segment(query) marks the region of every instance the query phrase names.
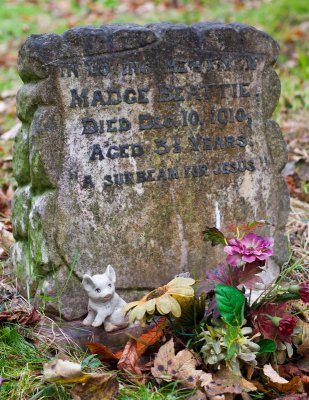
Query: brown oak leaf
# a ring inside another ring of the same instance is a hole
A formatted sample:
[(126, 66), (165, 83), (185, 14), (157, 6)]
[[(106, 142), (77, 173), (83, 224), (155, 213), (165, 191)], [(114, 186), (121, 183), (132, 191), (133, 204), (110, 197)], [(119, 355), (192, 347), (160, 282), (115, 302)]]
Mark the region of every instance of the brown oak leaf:
[(197, 356), (188, 349), (181, 350), (175, 355), (175, 351), (173, 339), (171, 339), (161, 347), (154, 361), (154, 365), (151, 369), (151, 372), (158, 382), (164, 381), (173, 381), (180, 380), (184, 386), (191, 387), (201, 386), (206, 387), (212, 380), (212, 375), (196, 369), (200, 362)]

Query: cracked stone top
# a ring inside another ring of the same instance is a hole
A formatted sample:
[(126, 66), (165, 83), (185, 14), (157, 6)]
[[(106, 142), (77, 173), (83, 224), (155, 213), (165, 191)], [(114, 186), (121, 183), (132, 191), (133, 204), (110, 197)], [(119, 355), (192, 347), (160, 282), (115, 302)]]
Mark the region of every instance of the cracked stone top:
[(87, 300), (79, 283), (84, 273), (92, 275), (103, 272), (109, 263), (117, 272), (118, 289), (127, 300), (142, 294), (138, 292), (164, 284), (176, 274), (189, 270), (199, 277), (221, 260), (223, 252), (202, 241), (202, 232), (206, 225), (224, 228), (228, 224), (249, 222), (255, 219), (267, 219), (273, 224), (263, 232), (275, 236), (275, 259), (280, 262), (286, 258), (284, 231), (289, 205), (289, 198), (281, 173), (286, 161), (286, 151), (279, 127), (270, 119), (280, 94), (280, 82), (273, 68), (279, 49), (278, 44), (268, 35), (249, 26), (237, 24), (200, 23), (189, 26), (163, 23), (145, 26), (122, 24), (71, 29), (63, 34), (32, 35), (26, 40), (19, 53), (19, 72), (24, 84), (18, 94), (18, 114), (23, 124), (15, 142), (14, 171), (19, 187), (15, 196), (13, 212), (14, 235), (17, 241), (12, 254), (20, 282), (31, 294), (44, 292), (48, 297), (48, 307), (68, 319), (78, 318), (87, 312)]

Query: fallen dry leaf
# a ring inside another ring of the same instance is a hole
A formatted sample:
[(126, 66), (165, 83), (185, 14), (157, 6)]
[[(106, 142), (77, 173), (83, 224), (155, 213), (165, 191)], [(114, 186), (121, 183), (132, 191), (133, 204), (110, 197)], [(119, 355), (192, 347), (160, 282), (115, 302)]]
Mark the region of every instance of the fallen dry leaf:
[(297, 347), (297, 352), (302, 355), (307, 356), (305, 355), (309, 355), (309, 337), (307, 337), (302, 343), (302, 344)]
[(3, 322), (17, 322), (24, 325), (30, 325), (40, 321), (41, 317), (40, 313), (34, 308), (28, 309), (30, 308), (24, 307), (17, 307), (6, 311), (1, 312), (0, 315), (0, 321)]
[(291, 379), (291, 381), (287, 381), (287, 383), (283, 383), (269, 382), (269, 386), (270, 386), (278, 391), (282, 393), (301, 393), (305, 390), (303, 388), (302, 379), (298, 376), (296, 376)]
[[(157, 323), (154, 326), (137, 338), (131, 338), (128, 343), (129, 343), (127, 350), (128, 352), (128, 348), (132, 346), (132, 340), (136, 342), (136, 352), (139, 359), (148, 348), (148, 347), (156, 343), (162, 337), (164, 333), (163, 329), (166, 324), (166, 318), (163, 317), (159, 319)], [(107, 347), (102, 344), (98, 343), (86, 343), (86, 345), (92, 354), (97, 354), (101, 360), (106, 362), (119, 361), (123, 357), (123, 353), (125, 349), (114, 353)]]
[[(269, 378), (268, 385), (279, 392), (284, 393), (302, 393), (304, 390), (302, 380), (303, 377), (299, 376), (295, 376), (289, 381), (283, 378), (274, 370), (270, 364), (266, 364), (263, 369), (264, 374)], [(298, 370), (298, 367), (292, 368), (290, 366), (290, 372)]]
[(246, 375), (248, 380), (251, 380), (255, 369), (253, 366), (248, 365), (247, 370), (247, 371)]
[(29, 325), (35, 324), (41, 320), (41, 314), (34, 308), (33, 308), (29, 315), (24, 315), (19, 321), (20, 324)]
[(120, 352), (114, 353), (107, 347), (99, 343), (86, 343), (87, 348), (89, 349), (92, 354), (95, 354), (99, 356), (101, 360), (106, 362), (117, 361), (121, 358), (122, 351)]
[(4, 184), (0, 190), (0, 213), (5, 215), (6, 216), (10, 215), (13, 196), (14, 194), (14, 190), (11, 185), (5, 184)]
[[(157, 355), (154, 361), (154, 366), (151, 370), (153, 376), (159, 378), (159, 377), (163, 372), (168, 370), (169, 365), (171, 361), (175, 356), (175, 352), (173, 339), (170, 339), (167, 343), (161, 346)], [(166, 376), (169, 378), (169, 375)]]
[(199, 364), (199, 360), (192, 352), (187, 349), (182, 350), (175, 355), (175, 352), (173, 339), (170, 339), (167, 343), (160, 347), (159, 351), (154, 361), (154, 366), (150, 371), (159, 383), (161, 380), (170, 381), (180, 380), (184, 386), (191, 387), (201, 386), (206, 387), (212, 380), (212, 375), (200, 370), (196, 370), (196, 368)]
[(7, 226), (2, 222), (0, 222), (0, 258), (2, 257), (6, 257), (9, 253), (10, 248), (14, 243), (15, 241), (12, 232), (11, 233), (8, 229), (7, 231)]
[(242, 395), (241, 396), (243, 400), (252, 400), (252, 398), (248, 393), (244, 392), (240, 394)]
[(199, 390), (193, 395), (188, 397), (187, 400), (207, 400), (206, 394), (203, 392)]
[(295, 376), (301, 376), (303, 375), (302, 371), (298, 368), (298, 366), (292, 363), (286, 363), (288, 364), (280, 365), (278, 366), (280, 375), (281, 376), (284, 378), (288, 379), (288, 380), (293, 378)]
[(139, 357), (144, 354), (148, 347), (158, 342), (162, 337), (164, 333), (163, 329), (166, 326), (167, 320), (165, 317), (161, 317), (158, 321), (153, 327), (146, 332), (142, 334), (139, 338), (135, 339), (137, 344), (136, 346), (136, 350)]
[(290, 394), (286, 396), (275, 399), (276, 400), (308, 400), (308, 395), (305, 393), (301, 393), (303, 394)]
[(280, 376), (273, 368), (270, 364), (266, 364), (263, 368), (264, 375), (268, 377), (272, 383), (274, 383), (285, 384), (290, 382)]
[(138, 365), (139, 356), (137, 352), (136, 341), (132, 339), (130, 339), (127, 343), (122, 353), (122, 355), (117, 365), (118, 369), (129, 372), (130, 373), (140, 375), (142, 374), (141, 370)]
[(224, 367), (223, 369), (214, 374), (213, 375), (213, 381), (204, 388), (206, 392), (207, 396), (211, 396), (211, 397), (223, 394), (225, 396), (231, 394), (240, 394), (255, 391), (258, 389), (254, 383), (247, 380), (234, 373), (230, 370)]
[(223, 395), (219, 395), (208, 397), (210, 400), (233, 400), (233, 396), (232, 399), (230, 397), (227, 399), (225, 394), (221, 394)]
[(309, 376), (307, 375), (303, 375), (301, 378), (302, 382), (305, 384), (305, 388), (308, 389), (309, 389)]
[[(142, 369), (145, 370), (139, 364), (139, 360), (141, 356), (148, 348), (150, 346), (156, 343), (163, 335), (163, 328), (166, 324), (166, 318), (161, 318), (157, 324), (138, 338), (131, 338), (127, 343), (122, 353), (117, 365), (118, 369), (128, 372), (135, 375), (142, 375)], [(145, 368), (149, 371), (149, 366)]]
[(255, 387), (256, 387), (258, 391), (264, 393), (268, 393), (269, 391), (260, 383), (262, 382), (257, 381), (253, 381), (250, 383), (253, 383)]
[(301, 320), (300, 318), (299, 320), (297, 326), (300, 331), (299, 335), (297, 337), (297, 342), (294, 344), (297, 344), (297, 352), (302, 355), (309, 355), (309, 323)]
[(108, 400), (115, 399), (118, 393), (119, 389), (119, 384), (116, 375), (112, 374), (93, 374), (87, 381), (86, 383), (79, 383), (71, 390), (72, 400)]
[(306, 356), (298, 361), (297, 360), (296, 366), (301, 370), (307, 372), (309, 372), (309, 355)]

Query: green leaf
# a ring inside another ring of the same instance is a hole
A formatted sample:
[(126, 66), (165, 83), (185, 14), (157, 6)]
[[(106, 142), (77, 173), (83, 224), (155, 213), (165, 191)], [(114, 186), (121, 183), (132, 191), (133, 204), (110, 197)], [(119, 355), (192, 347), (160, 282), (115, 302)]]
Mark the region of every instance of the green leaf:
[(245, 298), (242, 292), (230, 286), (221, 284), (217, 284), (215, 288), (216, 298), (217, 305), (220, 313), (221, 317), (225, 323), (231, 326), (242, 326), (244, 317), (244, 312)]
[(232, 359), (236, 352), (236, 343), (239, 333), (239, 327), (231, 326), (227, 329), (224, 339), (226, 344), (227, 344), (228, 348), (227, 357), (229, 360)]
[(212, 246), (214, 246), (220, 244), (226, 245), (228, 243), (227, 242), (223, 233), (216, 228), (214, 227), (206, 227), (205, 231), (203, 231), (204, 237), (203, 241), (210, 241)]
[(262, 339), (257, 343), (260, 347), (258, 354), (268, 353), (272, 353), (276, 351), (276, 345), (275, 341), (268, 339)]
[(300, 298), (299, 294), (293, 293), (283, 293), (279, 295), (273, 300), (273, 301), (277, 303), (279, 302), (283, 302), (291, 300), (298, 299)]
[(225, 343), (229, 346), (236, 341), (237, 338), (239, 333), (239, 330), (237, 326), (230, 326), (226, 331), (225, 338), (224, 336)]
[(85, 358), (81, 363), (81, 367), (83, 368), (88, 367), (91, 369), (93, 369), (101, 366), (102, 365), (100, 360), (98, 359), (96, 354), (92, 354)]
[(230, 344), (232, 345), (228, 347), (227, 355), (227, 359), (230, 360), (232, 359), (236, 352), (236, 344), (234, 343), (232, 344)]

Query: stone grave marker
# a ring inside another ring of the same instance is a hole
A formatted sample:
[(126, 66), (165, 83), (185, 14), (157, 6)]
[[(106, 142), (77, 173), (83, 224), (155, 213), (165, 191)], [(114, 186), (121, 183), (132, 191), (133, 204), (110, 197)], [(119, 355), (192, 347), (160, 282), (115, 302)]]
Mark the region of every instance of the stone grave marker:
[(31, 35), (21, 48), (19, 56), (19, 72), (24, 84), (18, 94), (17, 108), (22, 127), (16, 139), (14, 159), (14, 173), (19, 186), (14, 199), (13, 220), (16, 242), (12, 254), (19, 281), (29, 294), (43, 293), (49, 309), (69, 320), (79, 318), (87, 312), (87, 297), (80, 283), (83, 273), (102, 273), (109, 263), (117, 270), (117, 291), (128, 300), (138, 297), (143, 291), (166, 283), (177, 274), (188, 271), (199, 277), (222, 258), (222, 252), (201, 239), (206, 225), (224, 228), (228, 224), (243, 223), (258, 219), (267, 219), (274, 225), (264, 229), (275, 237), (275, 259), (280, 262), (287, 257), (284, 232), (289, 206), (289, 196), (281, 173), (286, 161), (286, 149), (279, 127), (271, 118), (280, 94), (280, 82), (273, 68), (279, 49), (278, 44), (268, 35), (249, 26), (237, 24), (198, 23), (191, 26), (162, 23), (145, 26), (120, 24), (72, 29), (62, 34)]

